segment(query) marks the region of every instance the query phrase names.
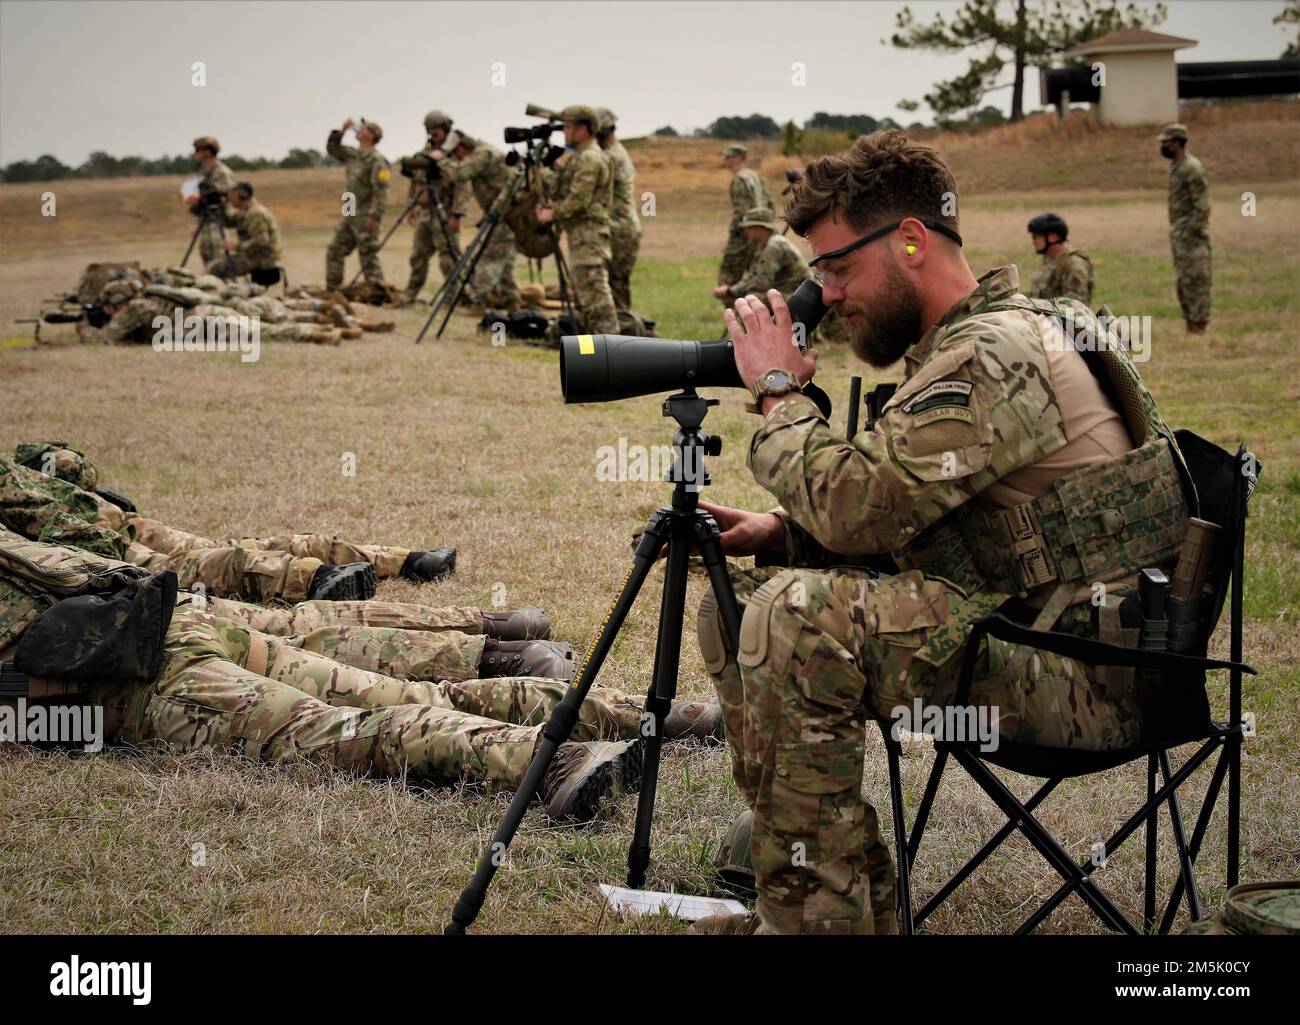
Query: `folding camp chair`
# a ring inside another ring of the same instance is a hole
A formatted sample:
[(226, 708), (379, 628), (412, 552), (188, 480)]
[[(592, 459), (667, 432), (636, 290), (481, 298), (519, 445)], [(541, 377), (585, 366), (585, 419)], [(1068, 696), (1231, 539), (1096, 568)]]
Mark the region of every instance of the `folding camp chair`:
[[(1121, 666), (1159, 676), (1160, 693), (1168, 698), (1167, 719), (1137, 748), (1096, 752), (1040, 748), (1002, 740), (994, 751), (981, 751), (975, 742), (936, 739), (936, 758), (909, 834), (906, 823), (900, 772), (901, 746), (884, 723), (896, 851), (900, 931), (909, 935), (1017, 829), (1063, 879), (1062, 885), (1016, 929), (1028, 934), (1070, 894), (1077, 892), (1109, 930), (1133, 934), (1156, 929), (1156, 859), (1159, 806), (1167, 805), (1180, 870), (1157, 929), (1167, 934), (1183, 898), (1193, 922), (1203, 917), (1193, 869), (1223, 784), (1227, 778), (1227, 887), (1238, 883), (1240, 840), (1240, 778), (1243, 737), (1242, 674), (1255, 671), (1241, 662), (1244, 542), (1248, 499), (1258, 478), (1259, 465), (1242, 444), (1235, 458), (1186, 430), (1175, 432), (1199, 493), (1201, 517), (1219, 525), (1191, 653), (1179, 654), (1109, 644), (1060, 632), (1032, 630), (998, 613), (974, 622), (967, 645), (954, 706), (965, 709), (985, 637), (1058, 654), (1094, 666)], [(1097, 885), (1091, 874), (1105, 858), (1076, 861), (1034, 817), (1034, 812), (1064, 779), (1098, 773), (1137, 760), (1146, 759), (1146, 800), (1105, 843), (1104, 854), (1109, 857), (1139, 826), (1145, 825), (1144, 921), (1140, 930)], [(957, 761), (1006, 816), (1008, 821), (942, 886), (917, 910), (912, 904), (911, 873), (941, 779), (949, 760)], [(1218, 750), (1219, 755), (1189, 842), (1177, 796), (1178, 788)], [(1214, 669), (1230, 670), (1227, 720), (1213, 722), (1205, 689), (1205, 672)], [(1203, 657), (1230, 589), (1230, 661)], [(1046, 780), (1027, 801), (1020, 801), (990, 769), (990, 764)], [(1171, 770), (1169, 749), (1195, 741), (1200, 745), (1175, 773)]]

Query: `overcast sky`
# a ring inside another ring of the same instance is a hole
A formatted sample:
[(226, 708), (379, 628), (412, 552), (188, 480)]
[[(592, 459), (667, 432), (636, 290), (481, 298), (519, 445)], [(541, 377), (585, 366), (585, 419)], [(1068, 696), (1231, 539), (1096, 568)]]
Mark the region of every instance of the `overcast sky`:
[[(895, 107), (897, 100), (921, 97), (935, 80), (966, 70), (967, 58), (897, 50), (885, 43), (901, 2), (829, 2), (419, 2), (35, 2), (4, 0), (0, 4), (0, 164), (48, 153), (75, 165), (95, 150), (154, 157), (187, 151), (194, 135), (215, 134), (227, 152), (279, 158), (295, 146), (323, 149), (327, 132), (349, 115), (379, 120), (386, 133), (380, 148), (390, 155), (417, 150), (423, 141), (422, 115), (434, 105), (449, 110), (461, 128), (499, 143), (502, 126), (529, 123), (522, 110), (529, 101), (555, 108), (582, 101), (615, 109), (625, 138), (671, 124), (683, 133), (723, 115), (760, 113), (801, 123), (815, 111), (891, 116), (904, 123), (932, 120), (926, 107), (911, 115)], [(1179, 60), (1261, 59), (1278, 57), (1287, 38), (1271, 21), (1282, 0), (1170, 0), (1162, 31), (1199, 40)], [(921, 20), (956, 4), (921, 2), (910, 5)], [(1037, 74), (1029, 75), (1026, 109), (1038, 108)], [(988, 101), (1009, 110), (1009, 89), (991, 93)], [(806, 65), (806, 85), (792, 85), (793, 63)], [(205, 64), (206, 85), (192, 85), (194, 62)]]

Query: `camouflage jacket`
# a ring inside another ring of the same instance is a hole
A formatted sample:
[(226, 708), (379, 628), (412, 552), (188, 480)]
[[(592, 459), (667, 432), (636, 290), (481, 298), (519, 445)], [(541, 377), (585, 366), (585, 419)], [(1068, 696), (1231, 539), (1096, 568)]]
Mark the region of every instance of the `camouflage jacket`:
[(775, 288), (788, 297), (801, 283), (812, 277), (812, 273), (804, 257), (788, 238), (773, 231), (765, 244), (759, 249), (742, 279), (729, 287), (730, 294), (735, 297), (752, 294), (763, 297), (768, 289)]
[[(216, 160), (209, 169), (200, 173), (199, 180), (201, 186), (208, 186), (227, 193), (234, 188), (236, 181), (235, 176), (231, 169), (220, 160)], [(203, 212), (201, 203), (190, 208), (190, 212), (195, 216), (200, 216)]]
[(82, 332), (83, 341), (100, 341), (105, 344), (150, 343), (154, 333), (154, 321), (160, 316), (171, 320), (179, 303), (172, 300), (156, 296), (145, 295), (134, 298), (116, 312), (104, 327)]
[(245, 209), (234, 211), (232, 221), (239, 238), (238, 253), (246, 259), (250, 267), (262, 269), (276, 268), (281, 261), (280, 235), (274, 217), (264, 205), (253, 199)]
[[(425, 182), (423, 176), (410, 178), (408, 190), (408, 201), (416, 200), (420, 218), (425, 219), (433, 217), (433, 206), (430, 196), (430, 191), (437, 196), (447, 219), (462, 217), (467, 213), (469, 206), (469, 191), (465, 181), (458, 179), (454, 179), (445, 173), (448, 165), (453, 162), (445, 158), (437, 164), (443, 174), (441, 178), (432, 180), (429, 191), (424, 188)], [(423, 154), (428, 155), (434, 153), (433, 149), (426, 147)]]
[(356, 199), (355, 213), (349, 218), (361, 221), (372, 219), (377, 222), (382, 219), (391, 175), (389, 163), (375, 148), (365, 148), (342, 145), (342, 130), (336, 129), (329, 134), (326, 148), (329, 155), (345, 164), (345, 191), (353, 194)]
[(501, 192), (507, 185), (513, 172), (505, 163), (504, 156), (501, 152), (483, 141), (477, 141), (474, 149), (462, 160), (446, 158), (439, 164), (445, 180), (460, 188), (470, 188), (478, 205), (486, 215)]
[(1177, 240), (1208, 240), (1210, 207), (1207, 181), (1202, 163), (1196, 157), (1185, 153), (1182, 158), (1171, 164), (1169, 176), (1168, 212), (1171, 237)]
[(847, 561), (842, 556), (899, 553), (947, 514), (971, 502), (994, 481), (1063, 449), (1067, 442), (1061, 411), (1052, 387), (1039, 321), (1045, 315), (1022, 309), (989, 310), (991, 303), (1018, 299), (1016, 268), (1007, 266), (984, 275), (971, 295), (957, 303), (905, 353), (905, 381), (875, 424), (848, 441), (835, 435), (810, 398), (795, 393), (773, 407), (752, 439), (747, 461), (758, 482), (781, 501), (787, 528), (787, 556), (791, 565), (828, 565)]
[(635, 195), (635, 167), (622, 142), (615, 140), (603, 151), (612, 173), (611, 230), (622, 235), (639, 235), (641, 230)]
[(739, 222), (743, 215), (751, 209), (758, 207), (773, 208), (773, 203), (763, 180), (757, 172), (748, 167), (743, 167), (733, 175), (730, 187), (730, 197), (733, 213), (730, 223), (730, 228), (733, 233), (740, 232)]
[(613, 191), (613, 176), (609, 165), (594, 139), (590, 139), (567, 154), (555, 165), (551, 195), (553, 208), (558, 229), (571, 234), (585, 228), (608, 229)]
[(1030, 286), (1024, 293), (1028, 297), (1045, 299), (1062, 298), (1074, 299), (1091, 306), (1094, 277), (1093, 267), (1089, 258), (1082, 252), (1073, 248), (1067, 242), (1056, 256), (1044, 255), (1040, 266), (1034, 273)]
[(29, 539), (74, 546), (112, 558), (123, 558), (128, 542), (125, 517), (118, 508), (94, 493), (0, 455), (0, 525)]

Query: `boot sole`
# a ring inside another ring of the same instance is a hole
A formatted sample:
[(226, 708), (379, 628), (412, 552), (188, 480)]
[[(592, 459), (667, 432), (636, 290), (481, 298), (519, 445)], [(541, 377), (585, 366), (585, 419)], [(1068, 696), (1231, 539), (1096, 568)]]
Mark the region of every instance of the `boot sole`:
[(315, 600), (343, 601), (348, 600), (367, 600), (373, 597), (377, 588), (377, 578), (374, 567), (369, 562), (340, 568), (347, 571), (335, 575), (327, 588), (317, 595)]

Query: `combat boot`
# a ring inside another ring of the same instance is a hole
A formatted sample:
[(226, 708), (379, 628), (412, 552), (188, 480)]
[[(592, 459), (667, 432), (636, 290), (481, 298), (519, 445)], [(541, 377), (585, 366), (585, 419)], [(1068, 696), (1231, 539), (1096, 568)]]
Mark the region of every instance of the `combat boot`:
[(416, 297), (413, 293), (403, 292), (393, 304), (393, 308), (400, 309), (409, 307), (414, 304)]
[(313, 333), (312, 339), (313, 343), (334, 346), (340, 346), (342, 341), (342, 334), (337, 328), (332, 329), (322, 329)]
[(480, 678), (511, 677), (525, 676), (572, 681), (574, 674), (571, 647), (551, 641), (536, 640), (516, 641), (503, 641), (487, 638), (478, 669)]
[(430, 550), (409, 552), (400, 572), (402, 577), (420, 582), (427, 582), (443, 579), (455, 573), (456, 549), (452, 547), (443, 547)]
[(501, 641), (544, 640), (550, 638), (550, 623), (543, 610), (535, 608), (527, 608), (508, 612), (483, 614), (483, 635)]
[(664, 736), (666, 740), (692, 739), (711, 744), (720, 744), (726, 739), (720, 705), (717, 698), (706, 701), (675, 701), (664, 719)]
[(604, 806), (614, 800), (620, 792), (631, 792), (639, 787), (643, 760), (642, 742), (638, 740), (616, 741), (567, 742), (560, 745), (540, 785), (539, 796), (545, 804), (547, 817), (555, 823), (582, 824), (595, 819)]
[(373, 566), (367, 561), (336, 566), (321, 566), (313, 576), (307, 596), (308, 600), (340, 601), (345, 600), (368, 600), (374, 596), (377, 585), (377, 577)]

